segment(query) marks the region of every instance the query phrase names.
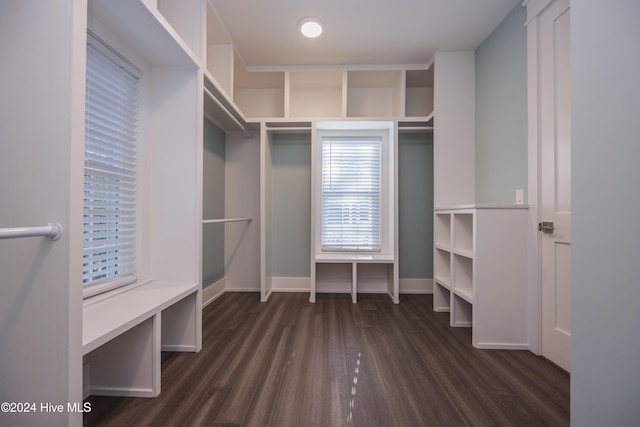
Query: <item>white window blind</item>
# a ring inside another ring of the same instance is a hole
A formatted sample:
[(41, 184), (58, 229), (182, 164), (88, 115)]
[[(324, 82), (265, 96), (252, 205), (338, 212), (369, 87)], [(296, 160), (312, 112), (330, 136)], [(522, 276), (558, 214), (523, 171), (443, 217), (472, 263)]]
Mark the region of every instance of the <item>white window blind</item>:
[(381, 243), (381, 141), (379, 137), (349, 138), (324, 137), (322, 143), (322, 251), (380, 251)]
[(83, 285), (85, 296), (135, 281), (136, 252), (136, 154), (137, 106), (139, 71), (102, 42), (90, 34), (87, 47), (84, 191), (83, 266)]

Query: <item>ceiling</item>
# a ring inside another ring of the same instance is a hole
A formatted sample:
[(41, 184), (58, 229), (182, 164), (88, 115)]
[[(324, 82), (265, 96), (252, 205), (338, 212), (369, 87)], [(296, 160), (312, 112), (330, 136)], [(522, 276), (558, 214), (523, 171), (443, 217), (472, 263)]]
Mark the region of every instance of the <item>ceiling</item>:
[[(415, 65), (430, 64), (436, 50), (476, 49), (495, 28), (521, 0), (276, 0), (209, 0), (212, 10), (222, 23), (222, 29), (235, 48), (241, 60), (250, 71), (293, 69), (314, 66)], [(324, 33), (316, 39), (306, 39), (298, 32), (298, 20), (308, 16), (318, 17), (324, 24)]]

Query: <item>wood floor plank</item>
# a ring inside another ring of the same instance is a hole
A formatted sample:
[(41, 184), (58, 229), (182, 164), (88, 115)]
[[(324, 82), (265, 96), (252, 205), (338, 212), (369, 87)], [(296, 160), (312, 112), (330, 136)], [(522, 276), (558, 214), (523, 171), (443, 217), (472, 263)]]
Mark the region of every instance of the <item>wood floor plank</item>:
[(257, 294), (227, 293), (203, 310), (203, 349), (198, 353), (162, 353), (162, 393), (155, 399), (120, 398), (91, 396), (92, 411), (84, 415), (84, 425), (121, 426), (145, 426), (168, 425), (233, 427), (358, 426), (569, 426), (569, 375), (545, 360), (527, 351), (478, 350), (472, 347), (470, 328), (450, 328), (448, 313), (433, 313), (431, 295), (402, 295), (400, 305), (393, 304), (386, 295), (358, 295), (358, 304), (353, 304), (349, 294), (320, 294), (315, 304), (308, 303), (308, 294), (272, 294), (268, 302), (261, 303)]
[(296, 327), (293, 331), (291, 345), (282, 376), (282, 380), (277, 400), (274, 402), (273, 415), (271, 419), (271, 426), (294, 426), (301, 425), (303, 408), (307, 405), (303, 391), (306, 386), (309, 366), (308, 361), (311, 356), (312, 349), (314, 317), (316, 306), (306, 302), (299, 312), (299, 316)]
[[(393, 340), (393, 345), (397, 348), (398, 358), (401, 359), (408, 372), (403, 372), (398, 375), (404, 382), (408, 378), (413, 379), (417, 390), (408, 391), (412, 395), (420, 395), (422, 402), (423, 411), (427, 411), (420, 416), (427, 419), (419, 425), (435, 425), (448, 426), (465, 424), (453, 405), (450, 399), (443, 395), (442, 390), (436, 379), (429, 370), (425, 369), (420, 356), (410, 342), (406, 335), (417, 331), (415, 324), (420, 316), (411, 316), (407, 311), (398, 311), (401, 306), (395, 305), (389, 310), (382, 310), (386, 315), (384, 322)], [(414, 410), (421, 410), (417, 403)]]
[(261, 379), (255, 387), (255, 392), (252, 400), (245, 409), (247, 410), (243, 425), (250, 427), (261, 427), (270, 424), (273, 417), (275, 404), (278, 398), (283, 378), (283, 372), (286, 368), (291, 348), (293, 331), (291, 326), (284, 326), (278, 335), (277, 341), (274, 345), (274, 349), (264, 369), (264, 373)]
[(252, 329), (244, 340), (235, 357), (220, 374), (215, 382), (224, 387), (230, 387), (231, 391), (215, 421), (238, 423), (242, 422), (247, 412), (248, 404), (252, 401), (258, 384), (275, 349), (273, 343), (278, 341), (283, 331), (282, 323), (285, 305), (274, 300), (271, 304), (265, 305), (265, 310), (261, 312)]

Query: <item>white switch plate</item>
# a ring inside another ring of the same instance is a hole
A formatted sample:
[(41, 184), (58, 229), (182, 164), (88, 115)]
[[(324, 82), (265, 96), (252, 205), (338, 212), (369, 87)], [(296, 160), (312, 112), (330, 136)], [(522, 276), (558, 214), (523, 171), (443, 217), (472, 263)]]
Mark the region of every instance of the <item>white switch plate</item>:
[(516, 192), (516, 204), (523, 204), (524, 202), (524, 190), (522, 189), (517, 189)]

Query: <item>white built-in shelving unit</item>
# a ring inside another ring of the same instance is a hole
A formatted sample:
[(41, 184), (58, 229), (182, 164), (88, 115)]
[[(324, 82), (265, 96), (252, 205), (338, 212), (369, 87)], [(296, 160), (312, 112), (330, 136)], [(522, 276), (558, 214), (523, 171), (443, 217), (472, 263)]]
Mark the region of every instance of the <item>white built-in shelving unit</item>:
[[(259, 277), (261, 300), (266, 301), (273, 291), (310, 289), (310, 300), (315, 301), (315, 258), (312, 262), (310, 277), (285, 278), (274, 276), (272, 247), (278, 236), (273, 236), (274, 212), (274, 169), (277, 173), (272, 156), (277, 135), (287, 133), (308, 135), (313, 151), (315, 146), (315, 125), (327, 121), (392, 121), (396, 129), (394, 138), (397, 142), (398, 127), (408, 131), (431, 131), (433, 124), (433, 73), (428, 64), (415, 66), (353, 67), (348, 66), (257, 71), (245, 67), (211, 4), (207, 2), (205, 23), (206, 43), (202, 59), (205, 91), (203, 114), (226, 132), (227, 168), (225, 187), (227, 215), (255, 218), (246, 228), (231, 226), (225, 229), (226, 251), (234, 258), (225, 260), (227, 285), (236, 290), (251, 290), (250, 277)], [(355, 301), (356, 292), (386, 292), (398, 303), (398, 275), (397, 252), (373, 259), (353, 261), (320, 259), (322, 277), (339, 277), (339, 291), (352, 293)], [(256, 214), (255, 202), (244, 202), (245, 208), (229, 209), (230, 201), (238, 207), (243, 204), (238, 199), (259, 199), (259, 208)], [(345, 263), (360, 268), (342, 275)], [(248, 246), (259, 249), (258, 259)], [(334, 280), (325, 291), (336, 290)], [(257, 170), (260, 174), (255, 183), (253, 175)], [(313, 157), (308, 166), (312, 175)], [(241, 176), (243, 168), (248, 176)], [(231, 230), (242, 230), (235, 234)]]
[(472, 341), (474, 346), (480, 348), (527, 349), (526, 308), (527, 205), (463, 205), (434, 209), (434, 311), (450, 312), (450, 326), (463, 327), (472, 327)]
[[(137, 285), (76, 303), (83, 305), (82, 323), (83, 339), (81, 348), (70, 347), (71, 352), (80, 352), (84, 370), (85, 393), (152, 397), (160, 393), (160, 350), (196, 352), (201, 349), (201, 265), (203, 93), (202, 64), (204, 52), (202, 39), (203, 23), (202, 15), (203, 5), (200, 0), (150, 0), (141, 2), (124, 0), (88, 0), (87, 28), (142, 70), (138, 135), (139, 199)], [(73, 389), (83, 384), (70, 384)], [(137, 345), (145, 351), (136, 350)], [(181, 171), (175, 174), (166, 171)]]
[(275, 119), (300, 120), (355, 119), (370, 118), (374, 119), (409, 118), (424, 122), (433, 112), (433, 74), (429, 69), (353, 70), (347, 68), (331, 70), (297, 70), (258, 72), (251, 72), (246, 70), (236, 56), (233, 65), (233, 101), (249, 121), (271, 121)]

